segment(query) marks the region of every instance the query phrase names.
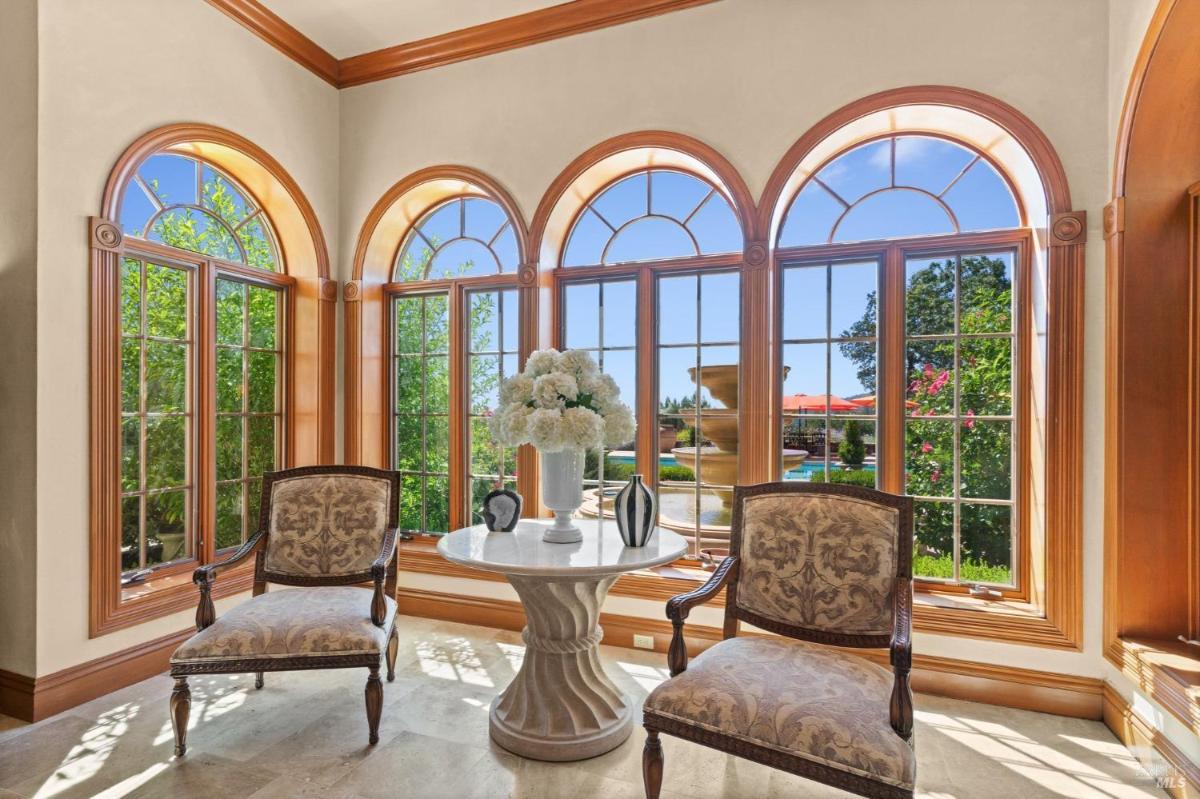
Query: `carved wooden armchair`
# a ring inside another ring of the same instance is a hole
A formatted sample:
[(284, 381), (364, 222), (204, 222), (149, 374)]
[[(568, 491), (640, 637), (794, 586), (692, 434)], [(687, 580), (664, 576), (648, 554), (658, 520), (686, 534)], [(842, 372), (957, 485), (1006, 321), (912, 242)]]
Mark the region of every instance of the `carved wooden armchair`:
[[(196, 569), (192, 578), (201, 593), (196, 615), (197, 633), (181, 645), (171, 657), (170, 673), (176, 682), (169, 702), (177, 755), (184, 755), (190, 705), (189, 674), (256, 673), (256, 688), (263, 688), (263, 672), (314, 669), (366, 667), (369, 671), (365, 694), (370, 744), (377, 743), (383, 696), (379, 668), (386, 653), (387, 679), (393, 681), (397, 648), (395, 624), (396, 547), (400, 486), (400, 473), (358, 466), (314, 466), (264, 474), (259, 530), (227, 560)], [(216, 575), (249, 558), (255, 554), (254, 597), (217, 619), (210, 595)], [(266, 594), (267, 582), (298, 587)], [(373, 581), (373, 593), (356, 586)]]
[[(668, 655), (672, 678), (652, 691), (644, 705), (645, 742), (643, 772), (647, 799), (658, 799), (663, 775), (663, 757), (659, 733), (670, 734), (867, 797), (912, 798), (917, 764), (911, 742), (913, 715), (909, 677), (911, 658), (913, 500), (856, 486), (784, 482), (736, 488), (730, 553), (703, 588), (672, 598), (666, 606), (674, 631)], [(726, 586), (724, 639), (696, 657), (690, 668), (682, 628), (691, 608), (711, 599)], [(864, 658), (828, 647), (890, 648), (892, 672)], [(736, 637), (741, 621), (780, 635)]]

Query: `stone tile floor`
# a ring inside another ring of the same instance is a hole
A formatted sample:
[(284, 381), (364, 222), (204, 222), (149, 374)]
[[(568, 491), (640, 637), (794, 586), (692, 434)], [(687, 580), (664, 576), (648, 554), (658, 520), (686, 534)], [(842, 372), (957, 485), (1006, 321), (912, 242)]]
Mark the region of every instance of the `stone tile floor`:
[[(524, 652), (519, 634), (402, 616), (397, 680), (386, 685), (380, 744), (367, 747), (362, 670), (268, 674), (264, 690), (254, 691), (252, 675), (193, 678), (188, 756), (174, 759), (167, 703), (172, 681), (160, 675), (30, 726), (0, 715), (0, 799), (67, 797), (256, 797), (386, 797), (427, 798), (515, 797), (637, 799), (643, 796), (640, 767), (643, 734), (639, 726), (626, 744), (603, 756), (579, 763), (555, 764), (524, 760), (490, 744), (487, 728), (489, 702), (512, 678)], [(1067, 797), (1145, 798), (1166, 796), (1101, 723), (918, 695), (917, 704), (918, 796), (936, 799)], [(707, 799), (711, 797), (836, 797), (849, 795), (664, 735), (665, 769), (663, 799)], [(639, 701), (667, 675), (664, 655), (605, 646), (602, 654), (614, 679)]]

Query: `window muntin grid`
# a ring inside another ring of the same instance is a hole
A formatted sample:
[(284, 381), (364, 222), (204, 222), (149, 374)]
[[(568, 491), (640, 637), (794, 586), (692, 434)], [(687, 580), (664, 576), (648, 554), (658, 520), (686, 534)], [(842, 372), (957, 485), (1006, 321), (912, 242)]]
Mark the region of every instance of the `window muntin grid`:
[[(579, 349), (591, 353), (601, 371), (613, 377), (619, 387), (622, 400), (636, 412), (638, 387), (636, 325), (637, 305), (637, 281), (633, 277), (564, 282), (560, 287), (561, 326), (560, 335), (566, 349)], [(593, 500), (604, 515), (611, 516), (615, 493), (636, 470), (636, 441), (630, 441), (628, 449), (604, 449), (586, 452), (584, 482), (585, 490), (595, 492)]]
[(515, 272), (520, 259), (515, 229), (503, 207), (492, 199), (476, 196), (460, 196), (445, 200), (426, 211), (410, 229), (399, 250), (393, 270), (393, 281), (404, 282)]
[[(660, 524), (666, 515), (673, 529), (690, 529), (692, 554), (707, 546), (728, 544), (732, 505), (732, 487), (736, 483), (739, 465), (737, 396), (740, 389), (740, 274), (734, 270), (706, 270), (656, 275), (656, 359), (658, 371), (656, 428), (670, 427), (680, 431), (694, 430), (694, 440), (678, 441), (669, 453), (658, 452), (656, 459), (660, 473), (657, 489)], [(687, 448), (702, 448), (695, 456)], [(664, 480), (663, 467), (676, 467), (668, 470)]]
[(280, 262), (274, 234), (266, 214), (250, 193), (224, 172), (198, 158), (171, 153), (158, 153), (146, 159), (124, 189), (119, 214), (121, 227), (127, 235), (269, 271), (278, 271)]
[[(781, 336), (783, 371), (783, 449), (793, 451), (784, 455), (784, 479), (877, 486), (878, 378), (878, 298), (882, 260), (876, 258), (839, 261), (815, 261), (784, 264), (782, 271)], [(853, 421), (863, 439), (863, 463), (845, 464), (840, 450)], [(794, 462), (801, 452), (808, 453), (802, 462)]]
[(194, 556), (194, 467), (191, 444), (196, 392), (192, 377), (194, 359), (193, 288), (192, 270), (131, 257), (123, 258), (120, 285), (121, 323), (121, 561), (122, 576)]
[(815, 172), (793, 199), (781, 225), (779, 247), (786, 247), (1013, 228), (1021, 225), (1020, 208), (1007, 181), (985, 156), (948, 139), (925, 135), (897, 135), (874, 140), (847, 149)]
[(468, 320), (467, 354), (468, 414), (468, 492), (470, 517), (473, 524), (483, 524), (482, 507), (485, 496), (499, 485), (516, 491), (516, 448), (502, 446), (494, 442), (487, 423), (499, 404), (499, 389), (503, 381), (518, 373), (520, 307), (517, 289), (483, 289), (466, 292)]
[(215, 432), (216, 503), (215, 550), (237, 546), (252, 536), (259, 526), (261, 476), (282, 464), (284, 360), (283, 343), (284, 293), (280, 288), (257, 285), (223, 275), (215, 280), (216, 374), (216, 423)]
[(916, 576), (927, 579), (1004, 586), (1014, 586), (1018, 567), (1017, 506), (1019, 488), (1015, 467), (1017, 459), (1016, 372), (1014, 365), (1017, 351), (1015, 251), (966, 251), (935, 257), (909, 256), (905, 264), (905, 376), (906, 386), (905, 453), (905, 491), (916, 499)]
[(400, 526), (403, 531), (426, 534), (448, 532), (450, 523), (449, 469), (450, 415), (450, 311), (448, 293), (398, 295), (392, 300), (393, 465), (402, 475)]
[(665, 169), (644, 169), (624, 176), (596, 194), (576, 216), (563, 248), (562, 265), (566, 267), (601, 265), (682, 258), (742, 251), (743, 243), (741, 227), (729, 199), (720, 189), (690, 173)]

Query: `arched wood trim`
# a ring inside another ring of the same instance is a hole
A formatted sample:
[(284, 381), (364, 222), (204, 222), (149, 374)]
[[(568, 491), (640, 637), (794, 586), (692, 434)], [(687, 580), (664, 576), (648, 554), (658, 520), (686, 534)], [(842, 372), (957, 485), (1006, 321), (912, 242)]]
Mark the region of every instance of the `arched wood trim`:
[[(589, 168), (613, 155), (631, 150), (648, 149), (672, 150), (695, 158), (709, 167), (719, 178), (730, 197), (734, 211), (742, 227), (744, 239), (747, 244), (760, 238), (755, 222), (757, 216), (752, 195), (741, 176), (727, 159), (712, 147), (699, 140), (684, 134), (667, 131), (651, 130), (621, 134), (596, 144), (572, 161), (552, 182), (542, 198), (531, 222), (529, 239), (532, 253), (537, 254), (541, 252), (547, 224), (553, 211), (572, 184)], [(556, 265), (542, 264), (544, 270)], [(588, 199), (584, 198), (580, 202), (583, 206)]]
[[(436, 182), (459, 183), (500, 204), (513, 225), (519, 255), (518, 278), (523, 303), (532, 303), (533, 286), (530, 277), (528, 229), (516, 201), (500, 183), (479, 170), (459, 165), (436, 165), (416, 171), (390, 187), (371, 208), (359, 232), (352, 267), (352, 279), (344, 290), (344, 462), (386, 467), (388, 458), (385, 442), (387, 428), (386, 297), (383, 286), (391, 280), (394, 261), (409, 226), (434, 204), (462, 192), (448, 185), (445, 192), (435, 191), (404, 213), (408, 222), (402, 230), (397, 224), (387, 230), (381, 229), (389, 214), (421, 187)], [(522, 323), (521, 358), (531, 349)], [(521, 316), (532, 317), (528, 311)]]
[(1200, 56), (1195, 33), (1200, 26), (1200, 0), (1159, 0), (1131, 72), (1115, 144), (1112, 199), (1104, 213), (1107, 290), (1104, 588), (1103, 646), (1106, 659), (1131, 681), (1139, 695), (1149, 697), (1193, 731), (1200, 731), (1200, 706), (1190, 679), (1200, 667), (1200, 651), (1177, 640), (1200, 637), (1200, 241), (1200, 139), (1193, 133), (1200, 128)]
[[(194, 588), (184, 579), (167, 575), (161, 588), (145, 584), (153, 589), (125, 599), (119, 585), (120, 397), (119, 272), (126, 242), (118, 222), (122, 190), (142, 163), (153, 154), (170, 151), (214, 164), (249, 192), (267, 216), (274, 231), (285, 276), (271, 274), (271, 281), (287, 287), (291, 297), (286, 311), (285, 465), (295, 466), (335, 460), (334, 417), (336, 282), (329, 279), (329, 260), (325, 238), (313, 208), (293, 178), (271, 155), (249, 140), (231, 131), (200, 123), (177, 123), (151, 130), (134, 141), (117, 159), (104, 185), (98, 217), (89, 218), (90, 290), (91, 323), (90, 336), (90, 538), (91, 542), (89, 632), (93, 637), (194, 606)], [(194, 482), (206, 481), (211, 474), (212, 444), (197, 440), (201, 467)], [(223, 596), (249, 587), (249, 572), (232, 575), (218, 591)], [(210, 326), (204, 318), (197, 322), (197, 345), (211, 347)], [(211, 411), (209, 400), (203, 395), (196, 405), (199, 415)], [(149, 243), (138, 248), (167, 252), (171, 249)], [(213, 546), (207, 540), (199, 550), (203, 554)], [(187, 260), (206, 261), (199, 254)]]
[(1051, 215), (1072, 210), (1070, 190), (1065, 171), (1048, 137), (1025, 115), (1007, 103), (977, 91), (951, 86), (923, 85), (886, 90), (857, 100), (831, 113), (815, 125), (789, 148), (769, 179), (758, 204), (758, 228), (769, 232), (772, 217), (788, 179), (815, 146), (844, 126), (871, 113), (908, 105), (942, 105), (972, 112), (990, 120), (1009, 132), (1027, 151), (1038, 170), (1046, 193), (1047, 207)]
[[(787, 151), (768, 180), (758, 204), (756, 227), (767, 238), (792, 197), (784, 196), (794, 175), (814, 149), (845, 127), (869, 115), (906, 106), (941, 106), (978, 115), (1006, 131), (1028, 156), (1040, 179), (1047, 215), (1045, 220), (1025, 219), (1032, 228), (1045, 228), (1038, 245), (1043, 249), (1047, 275), (1046, 459), (1045, 480), (1044, 592), (1038, 597), (1046, 617), (1012, 619), (1010, 641), (1075, 650), (1083, 645), (1082, 425), (1084, 260), (1087, 228), (1085, 212), (1072, 210), (1070, 190), (1064, 167), (1048, 137), (1024, 114), (1000, 100), (972, 90), (948, 86), (926, 85), (892, 89), (861, 98), (829, 114), (801, 136)], [(997, 624), (991, 614), (930, 608), (917, 615), (917, 629), (971, 635)], [(1013, 191), (1024, 217), (1029, 213), (1019, 191)], [(1015, 189), (1012, 178), (1001, 168), (1002, 177)], [(773, 257), (769, 266), (777, 277), (779, 267)], [(889, 135), (911, 132), (898, 125)], [(770, 393), (773, 398), (780, 393), (777, 379)], [(776, 440), (779, 431), (773, 430), (770, 440)]]

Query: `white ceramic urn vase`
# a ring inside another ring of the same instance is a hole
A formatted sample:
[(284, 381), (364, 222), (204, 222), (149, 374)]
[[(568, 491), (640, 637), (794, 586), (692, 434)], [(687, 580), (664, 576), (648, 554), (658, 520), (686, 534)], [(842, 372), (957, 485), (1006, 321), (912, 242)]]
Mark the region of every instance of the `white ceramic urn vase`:
[(542, 539), (549, 543), (574, 543), (582, 540), (582, 532), (571, 517), (583, 502), (582, 486), (585, 454), (583, 449), (568, 449), (555, 452), (541, 452), (541, 476), (543, 503), (556, 516), (553, 525), (546, 529)]

